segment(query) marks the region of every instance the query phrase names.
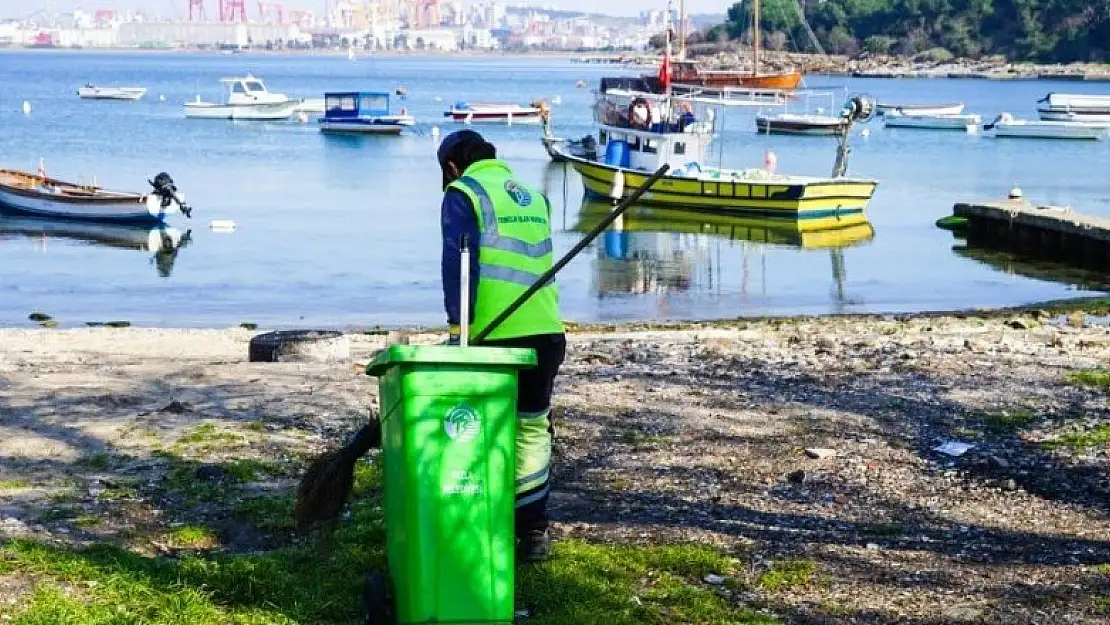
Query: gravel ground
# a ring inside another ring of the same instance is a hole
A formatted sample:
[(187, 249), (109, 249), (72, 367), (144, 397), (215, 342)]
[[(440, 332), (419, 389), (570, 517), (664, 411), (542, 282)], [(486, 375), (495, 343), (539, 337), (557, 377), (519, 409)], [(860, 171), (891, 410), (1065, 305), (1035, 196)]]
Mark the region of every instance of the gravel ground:
[[(1081, 317), (1053, 321), (1035, 313), (1019, 317), (830, 318), (756, 321), (662, 329), (604, 328), (575, 332), (557, 392), (557, 482), (552, 504), (556, 535), (629, 543), (702, 541), (734, 554), (739, 565), (719, 592), (793, 623), (1110, 623), (1110, 429), (1106, 389), (1097, 377), (1081, 385), (1073, 373), (1105, 365), (1110, 354), (1110, 329)], [(263, 550), (295, 539), (286, 524), (183, 495), (180, 476), (220, 483), (222, 461), (254, 462), (243, 487), (253, 496), (287, 495), (308, 458), (354, 430), (376, 405), (376, 385), (358, 366), (395, 337), (351, 335), (352, 361), (333, 364), (248, 364), (246, 330), (0, 330), (0, 537), (22, 536), (69, 547), (107, 540), (123, 542), (144, 553), (172, 553), (176, 548), (166, 535), (187, 522), (214, 527), (220, 550)], [(756, 584), (776, 562), (797, 561), (815, 571), (808, 584)], [(34, 582), (0, 574), (0, 602), (15, 602)], [(957, 458), (934, 450), (949, 440), (975, 445)], [(412, 335), (413, 342), (439, 342), (440, 336)]]

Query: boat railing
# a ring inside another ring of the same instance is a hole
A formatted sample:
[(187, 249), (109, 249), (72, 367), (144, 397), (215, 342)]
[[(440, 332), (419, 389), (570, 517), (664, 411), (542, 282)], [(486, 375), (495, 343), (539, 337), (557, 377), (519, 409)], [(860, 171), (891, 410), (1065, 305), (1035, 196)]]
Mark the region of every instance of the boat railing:
[(676, 84), (671, 87), (680, 93), (673, 96), (675, 100), (695, 102), (710, 105), (743, 107), (784, 106), (792, 99), (793, 95), (790, 91), (770, 89), (714, 88), (706, 88), (701, 86)]

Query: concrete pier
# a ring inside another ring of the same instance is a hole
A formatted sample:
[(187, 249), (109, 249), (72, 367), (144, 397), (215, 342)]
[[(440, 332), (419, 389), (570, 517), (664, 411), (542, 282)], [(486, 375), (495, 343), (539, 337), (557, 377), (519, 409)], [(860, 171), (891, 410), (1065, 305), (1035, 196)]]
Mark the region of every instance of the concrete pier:
[(1110, 219), (1077, 213), (1069, 207), (1036, 205), (1020, 199), (992, 202), (959, 203), (954, 206), (954, 216), (967, 218), (967, 238), (969, 245), (1011, 250), (1023, 255), (1099, 270), (1110, 270)]

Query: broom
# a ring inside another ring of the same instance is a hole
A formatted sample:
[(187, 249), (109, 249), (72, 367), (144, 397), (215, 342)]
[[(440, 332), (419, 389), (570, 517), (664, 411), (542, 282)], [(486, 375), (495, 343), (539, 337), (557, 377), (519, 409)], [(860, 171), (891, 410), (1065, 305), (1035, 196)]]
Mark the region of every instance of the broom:
[[(325, 453), (312, 462), (298, 486), (294, 511), (294, 519), (297, 529), (304, 530), (316, 524), (334, 521), (341, 515), (353, 486), (355, 466), (359, 458), (381, 445), (381, 425), (378, 417), (372, 417), (343, 447)], [(473, 343), (479, 343), (525, 303), (534, 293), (548, 284), (553, 277), (618, 218), (671, 168), (665, 164), (622, 201), (566, 254), (474, 338)]]

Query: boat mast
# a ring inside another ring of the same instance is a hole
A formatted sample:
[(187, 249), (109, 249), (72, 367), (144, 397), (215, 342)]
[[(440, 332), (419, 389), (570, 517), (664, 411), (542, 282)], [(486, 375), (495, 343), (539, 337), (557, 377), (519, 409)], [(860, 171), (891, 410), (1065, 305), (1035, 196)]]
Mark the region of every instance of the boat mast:
[(686, 22), (686, 17), (684, 9), (684, 0), (679, 0), (679, 28), (680, 46), (678, 59), (686, 59), (686, 51), (687, 35), (685, 30)]
[(761, 38), (760, 27), (760, 0), (753, 0), (753, 24), (754, 28), (753, 45), (753, 76), (759, 76), (759, 71), (760, 43)]

